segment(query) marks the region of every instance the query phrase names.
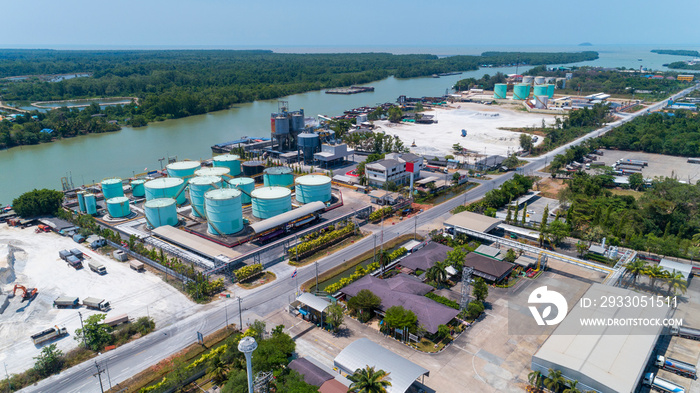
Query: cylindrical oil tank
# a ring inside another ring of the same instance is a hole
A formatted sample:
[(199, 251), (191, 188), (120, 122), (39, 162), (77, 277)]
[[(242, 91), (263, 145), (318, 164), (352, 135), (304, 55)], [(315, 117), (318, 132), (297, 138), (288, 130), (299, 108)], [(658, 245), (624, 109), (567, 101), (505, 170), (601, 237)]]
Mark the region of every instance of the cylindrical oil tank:
[(239, 232), (243, 229), (242, 204), (242, 192), (236, 189), (229, 188), (208, 191), (204, 196), (205, 200), (205, 207), (208, 224), (208, 229), (209, 233), (217, 235), (227, 235)]
[(556, 81), (557, 79), (557, 77), (545, 77), (545, 83), (550, 84)]
[(232, 154), (224, 154), (213, 157), (213, 167), (226, 167), (230, 169), (230, 176), (236, 176), (240, 175), (241, 171), (241, 167), (240, 156)]
[(145, 189), (144, 185), (146, 181), (147, 180), (141, 179), (136, 179), (131, 182), (132, 192), (132, 196), (136, 198), (141, 198), (145, 196)]
[(203, 168), (196, 170), (194, 174), (198, 177), (203, 176), (219, 176), (217, 177), (229, 176), (231, 170), (227, 167), (203, 167)]
[(93, 215), (97, 214), (97, 206), (95, 194), (87, 193), (84, 196), (86, 211), (87, 214)]
[(109, 199), (106, 202), (109, 215), (114, 218), (120, 218), (128, 216), (131, 212), (128, 198), (123, 196)]
[(327, 176), (317, 175), (308, 175), (299, 177), (295, 181), (295, 197), (298, 202), (304, 204), (316, 201), (319, 201), (325, 203), (331, 201), (331, 178)]
[(181, 178), (192, 177), (195, 171), (201, 167), (200, 162), (196, 161), (180, 161), (169, 164), (166, 166), (167, 172), (170, 177), (176, 177)]
[(118, 178), (113, 178), (109, 179), (101, 181), (102, 192), (105, 200), (110, 199), (115, 197), (124, 196), (122, 180)]
[(146, 199), (149, 201), (158, 198), (177, 198), (177, 203), (182, 204), (186, 201), (184, 189), (186, 184), (183, 179), (175, 177), (169, 177), (167, 178), (161, 178), (149, 181), (144, 184)]
[(294, 176), (292, 170), (288, 167), (281, 166), (279, 167), (273, 167), (265, 169), (263, 177), (264, 185), (268, 187), (278, 186), (285, 187), (290, 187), (294, 185)]
[(535, 107), (538, 109), (546, 109), (547, 107), (548, 100), (548, 96), (546, 95), (536, 95), (535, 98)]
[(528, 84), (532, 84), (534, 79), (534, 77), (532, 76), (523, 76), (522, 83)]
[(243, 204), (251, 204), (251, 194), (255, 187), (255, 180), (251, 178), (245, 177), (239, 177), (241, 178), (230, 179), (228, 182), (231, 188), (234, 188), (242, 191), (242, 196), (241, 196)]
[(555, 87), (555, 85), (554, 84), (545, 85), (547, 86), (547, 95), (549, 98), (553, 98)]
[(289, 122), (288, 118), (285, 116), (277, 116), (275, 119), (275, 134), (289, 134), (289, 128), (290, 130)]
[(299, 113), (295, 113), (292, 117), (292, 130), (296, 132), (299, 132), (303, 130), (305, 125), (304, 116), (304, 115)]
[(261, 219), (265, 219), (273, 217), (291, 210), (291, 192), (289, 189), (282, 187), (260, 187), (251, 192), (252, 200), (252, 212), (254, 217)]
[(171, 198), (158, 198), (147, 201), (144, 205), (144, 211), (148, 225), (154, 228), (166, 225), (176, 226), (178, 223), (176, 201)]
[(545, 85), (535, 85), (533, 89), (533, 94), (535, 97), (540, 96), (546, 96), (547, 94), (547, 86)]
[(530, 85), (526, 84), (518, 84), (514, 86), (513, 95), (513, 99), (516, 100), (524, 100), (528, 98), (530, 93)]
[(297, 136), (298, 148), (302, 150), (304, 157), (304, 161), (309, 164), (313, 159), (314, 153), (318, 152), (320, 148), (320, 138), (318, 134), (312, 133), (302, 133)]
[(85, 191), (79, 191), (77, 192), (77, 196), (79, 207), (79, 211), (83, 213), (87, 212), (86, 211), (85, 205), (85, 201), (84, 197), (86, 193)]
[(262, 173), (264, 169), (264, 163), (261, 161), (247, 161), (242, 164), (242, 171), (244, 176), (249, 177)]
[(506, 98), (507, 88), (507, 84), (502, 84), (498, 83), (500, 84), (495, 84), (494, 89), (494, 99), (504, 99)]
[(221, 188), (223, 183), (221, 177), (215, 176), (199, 176), (191, 179), (188, 184), (189, 188), (190, 203), (192, 207), (192, 214), (196, 217), (206, 217), (204, 196), (206, 192), (216, 188)]
[(545, 77), (543, 76), (536, 76), (534, 79), (534, 84), (536, 85), (540, 85), (545, 83)]

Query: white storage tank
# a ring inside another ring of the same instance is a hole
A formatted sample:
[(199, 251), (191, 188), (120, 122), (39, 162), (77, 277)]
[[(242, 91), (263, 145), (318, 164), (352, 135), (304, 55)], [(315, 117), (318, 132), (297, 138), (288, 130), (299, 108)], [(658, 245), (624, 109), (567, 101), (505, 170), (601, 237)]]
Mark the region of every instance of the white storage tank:
[(192, 177), (195, 171), (201, 167), (200, 162), (196, 161), (180, 161), (169, 164), (166, 166), (167, 172), (170, 177), (176, 177), (183, 178)]
[(194, 173), (195, 176), (215, 176), (222, 177), (230, 175), (230, 169), (226, 167), (203, 167), (203, 168), (196, 170)]
[(331, 177), (320, 175), (307, 175), (299, 177), (295, 180), (295, 197), (298, 202), (304, 204), (317, 201), (325, 203), (329, 202), (331, 199)]
[(233, 154), (224, 154), (213, 157), (213, 167), (226, 167), (230, 169), (230, 176), (237, 176), (241, 174), (241, 165), (240, 156)]

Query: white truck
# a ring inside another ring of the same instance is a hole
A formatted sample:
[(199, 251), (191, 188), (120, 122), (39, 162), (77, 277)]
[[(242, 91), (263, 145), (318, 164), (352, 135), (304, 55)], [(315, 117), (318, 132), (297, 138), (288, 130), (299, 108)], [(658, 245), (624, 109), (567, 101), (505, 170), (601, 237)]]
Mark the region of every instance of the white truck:
[(107, 273), (106, 268), (101, 263), (93, 261), (89, 261), (88, 264), (89, 268), (94, 272), (99, 273), (97, 274), (103, 275)]
[(647, 373), (643, 380), (643, 385), (649, 386), (652, 390), (656, 390), (661, 392), (670, 393), (685, 393), (685, 389), (678, 385), (664, 379), (656, 377), (654, 373)]
[(104, 299), (89, 297), (84, 299), (83, 298), (82, 304), (87, 307), (90, 308), (102, 311), (107, 311), (110, 307), (110, 303)]
[(674, 359), (658, 355), (655, 363), (657, 367), (692, 379), (696, 378), (697, 373), (695, 365), (694, 365)]
[(61, 327), (55, 326), (36, 334), (30, 336), (34, 344), (37, 345), (55, 338), (61, 337), (68, 334), (66, 327)]

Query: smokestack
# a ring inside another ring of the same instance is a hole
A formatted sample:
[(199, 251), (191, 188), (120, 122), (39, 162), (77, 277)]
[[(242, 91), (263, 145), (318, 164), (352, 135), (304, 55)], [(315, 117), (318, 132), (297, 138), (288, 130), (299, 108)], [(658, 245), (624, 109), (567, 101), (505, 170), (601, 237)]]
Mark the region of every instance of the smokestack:
[(248, 392), (253, 393), (253, 382), (252, 367), (252, 363), (251, 359), (252, 353), (257, 347), (257, 343), (253, 337), (245, 337), (238, 343), (238, 350), (244, 353), (246, 360), (247, 373), (248, 385)]

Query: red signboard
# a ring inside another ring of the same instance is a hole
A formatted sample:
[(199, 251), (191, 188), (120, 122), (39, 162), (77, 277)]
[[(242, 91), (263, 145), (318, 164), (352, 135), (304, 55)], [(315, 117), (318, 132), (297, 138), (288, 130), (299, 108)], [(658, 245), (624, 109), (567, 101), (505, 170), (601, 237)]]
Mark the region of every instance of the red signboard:
[(410, 162), (406, 162), (406, 171), (409, 172), (414, 172), (414, 164)]

